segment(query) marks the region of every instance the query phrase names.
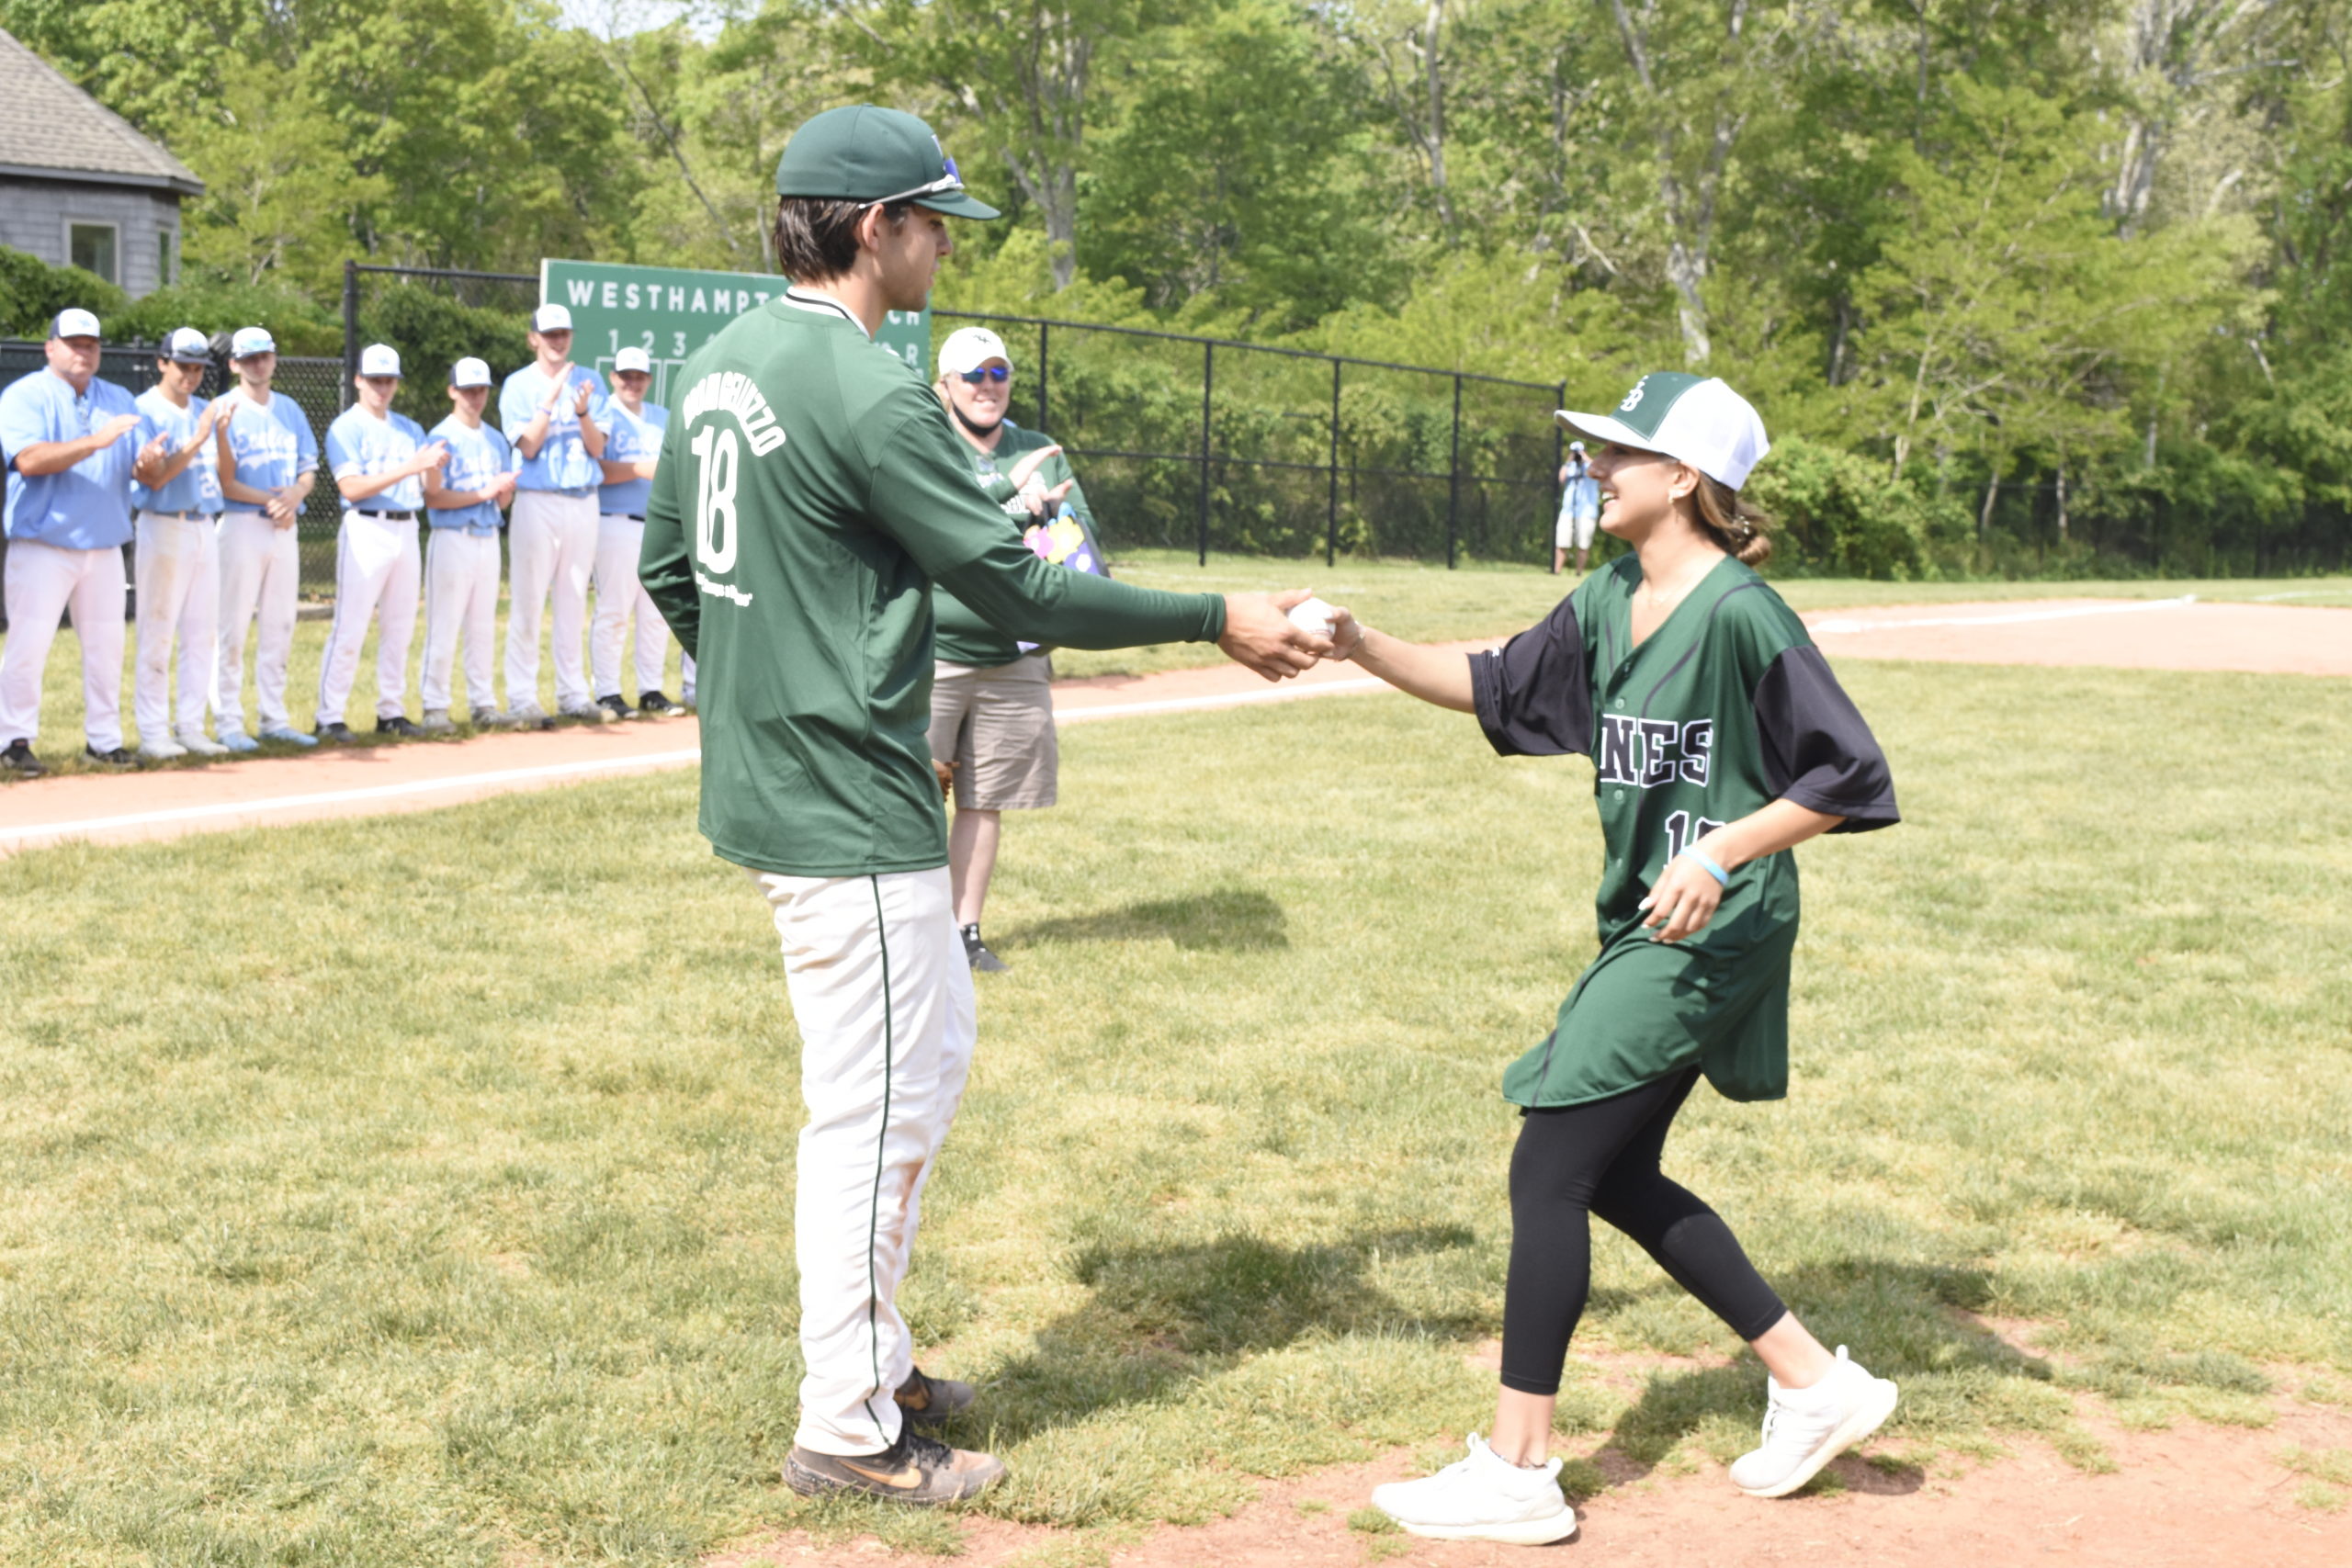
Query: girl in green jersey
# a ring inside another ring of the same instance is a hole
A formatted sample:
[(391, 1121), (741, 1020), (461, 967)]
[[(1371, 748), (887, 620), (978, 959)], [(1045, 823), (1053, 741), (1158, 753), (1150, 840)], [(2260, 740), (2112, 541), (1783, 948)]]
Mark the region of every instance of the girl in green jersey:
[(1379, 1487), (1374, 1501), (1415, 1534), (1542, 1544), (1576, 1530), (1546, 1452), (1565, 1353), (1589, 1292), (1590, 1214), (1617, 1226), (1753, 1347), (1770, 1372), (1762, 1443), (1731, 1467), (1734, 1483), (1755, 1496), (1786, 1495), (1888, 1418), (1897, 1390), (1813, 1337), (1757, 1273), (1722, 1218), (1659, 1169), (1672, 1120), (1701, 1077), (1736, 1100), (1785, 1094), (1787, 994), (1799, 907), (1792, 847), (1820, 833), (1882, 828), (1898, 818), (1880, 749), (1795, 616), (1752, 569), (1769, 551), (1762, 518), (1737, 491), (1769, 445), (1754, 410), (1720, 380), (1658, 373), (1643, 378), (1610, 415), (1561, 413), (1562, 422), (1605, 445), (1590, 464), (1603, 498), (1600, 526), (1634, 548), (1582, 582), (1544, 622), (1497, 650), (1464, 658), (1390, 638), (1339, 615), (1334, 648), (1412, 695), (1474, 715), (1501, 754), (1591, 756), (1608, 862), (1596, 900), (1600, 950), (1561, 1004), (1554, 1031), (1505, 1073), (1504, 1092), (1524, 1117), (1510, 1175), (1514, 1235), (1506, 1292), (1500, 1392), (1491, 1443), (1471, 1436), (1469, 1457), (1430, 1478)]

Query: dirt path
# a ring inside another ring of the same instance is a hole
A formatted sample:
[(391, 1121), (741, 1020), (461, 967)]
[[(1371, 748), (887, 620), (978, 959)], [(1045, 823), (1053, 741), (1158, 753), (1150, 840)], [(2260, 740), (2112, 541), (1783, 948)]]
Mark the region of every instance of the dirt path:
[[(1802, 1564), (1805, 1568), (2011, 1568), (2030, 1562), (2109, 1568), (2344, 1568), (2352, 1562), (2352, 1510), (2326, 1513), (2297, 1505), (2300, 1480), (2275, 1461), (2282, 1449), (2352, 1446), (2352, 1412), (2280, 1402), (2278, 1425), (2258, 1431), (2184, 1422), (2165, 1432), (2122, 1431), (2086, 1404), (2083, 1416), (2118, 1461), (2113, 1474), (2087, 1475), (2030, 1439), (1990, 1465), (1883, 1471), (1849, 1456), (1832, 1468), (1841, 1488), (1767, 1504), (1737, 1495), (1717, 1465), (1623, 1481), (1580, 1508), (1575, 1540), (1546, 1550), (1363, 1535), (1347, 1525), (1376, 1483), (1417, 1473), (1409, 1452), (1267, 1485), (1257, 1501), (1228, 1517), (1200, 1528), (1160, 1527), (1107, 1558), (1113, 1568), (1222, 1568), (1238, 1564), (1351, 1568), (1378, 1562), (1410, 1568), (1522, 1568), (1552, 1562), (1625, 1568), (1740, 1568), (1748, 1564)], [(704, 1568), (849, 1568), (894, 1559), (873, 1539), (828, 1542), (788, 1531), (707, 1557)], [(978, 1517), (968, 1522), (959, 1566), (998, 1568), (1071, 1538), (1066, 1533)], [(1630, 1472), (1624, 1461), (1587, 1442), (1555, 1453), (1594, 1458), (1614, 1480)], [(1030, 1561), (1098, 1561), (1041, 1554)]]
[[(461, 742), (366, 748), (226, 761), (114, 775), (79, 773), (0, 786), (0, 853), (75, 839), (106, 844), (259, 825), (428, 809), (490, 796), (696, 762), (699, 732), (693, 717), (536, 733), (483, 735)], [(1816, 612), (1804, 619), (1830, 659), (1870, 658), (2352, 676), (2352, 608), (2087, 599), (1883, 607)], [(1351, 666), (1325, 666), (1276, 686), (1227, 664), (1137, 677), (1101, 677), (1057, 683), (1057, 715), (1064, 724), (1341, 694), (1372, 694), (1386, 688)], [(1493, 645), (1490, 640), (1453, 645), (1465, 649)]]

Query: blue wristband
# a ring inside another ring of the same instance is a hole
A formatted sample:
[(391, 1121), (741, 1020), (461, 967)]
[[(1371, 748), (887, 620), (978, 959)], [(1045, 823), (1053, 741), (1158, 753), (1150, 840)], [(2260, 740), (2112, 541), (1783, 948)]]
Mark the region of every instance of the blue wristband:
[(1691, 859), (1709, 874), (1721, 885), (1727, 887), (1728, 874), (1725, 870), (1709, 857), (1694, 849), (1687, 849), (1682, 852), (1683, 857)]

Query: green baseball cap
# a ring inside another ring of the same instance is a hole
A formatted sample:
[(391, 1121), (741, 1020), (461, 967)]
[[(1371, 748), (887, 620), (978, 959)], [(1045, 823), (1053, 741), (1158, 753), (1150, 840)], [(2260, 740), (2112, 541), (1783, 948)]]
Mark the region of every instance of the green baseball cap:
[(862, 201), (869, 204), (905, 201), (944, 214), (983, 220), (996, 220), (1001, 213), (967, 194), (954, 160), (945, 154), (935, 134), (922, 119), (910, 114), (870, 105), (854, 105), (824, 111), (803, 124), (790, 139), (776, 166), (776, 189), (778, 196)]

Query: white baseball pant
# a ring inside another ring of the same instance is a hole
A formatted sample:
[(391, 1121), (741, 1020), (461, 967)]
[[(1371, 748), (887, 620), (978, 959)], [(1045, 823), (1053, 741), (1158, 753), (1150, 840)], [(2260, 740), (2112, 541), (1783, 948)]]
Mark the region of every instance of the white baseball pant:
[(258, 614), (259, 636), (254, 662), (260, 729), (265, 733), (291, 728), (285, 697), (288, 661), (296, 622), (300, 569), (296, 525), (277, 526), (262, 512), (227, 511), (222, 515), (218, 533), (219, 581), (219, 633), (214, 704), (217, 728), (223, 733), (243, 731), (243, 685), (246, 639)]
[(4, 596), (9, 629), (4, 651), (0, 649), (0, 748), (17, 739), (37, 741), (43, 676), (50, 649), (69, 603), (81, 648), (85, 701), (85, 734), (89, 747), (107, 753), (122, 747), (119, 706), (124, 644), (125, 577), (121, 548), (70, 549), (26, 539), (9, 541), (0, 597)]
[(669, 640), (667, 625), (637, 575), (644, 529), (643, 521), (620, 514), (602, 514), (594, 577), (597, 602), (591, 631), (592, 674), (595, 695), (622, 694), (621, 657), (632, 617), (635, 694), (661, 690)]
[[(182, 732), (200, 733), (212, 694), (220, 589), (218, 538), (214, 519), (198, 515), (164, 514), (142, 509), (136, 518), (134, 572), (137, 619), (133, 709), (138, 735), (150, 743), (168, 738), (175, 727)], [(172, 653), (177, 637), (179, 680), (176, 704), (171, 694)]]
[(594, 496), (538, 491), (517, 491), (509, 523), (511, 592), (504, 659), (507, 697), (511, 706), (537, 702), (540, 620), (551, 594), (556, 697), (560, 709), (586, 707), (592, 700), (582, 657), (586, 603), (598, 540), (598, 514)]
[(459, 528), (433, 528), (425, 552), (424, 624), (425, 647), (421, 680), (423, 706), (428, 711), (449, 709), (456, 648), (462, 633), (469, 709), (477, 723), (496, 710), (492, 679), (495, 611), (501, 566), (500, 541), (495, 534), (479, 535)]
[(338, 534), (335, 607), (322, 663), (317, 716), (320, 727), (343, 722), (371, 615), (379, 617), (377, 717), (382, 719), (402, 715), (405, 700), (407, 654), (417, 619), (421, 570), (416, 523), (380, 520), (345, 510)]
[(973, 985), (953, 919), (949, 873), (944, 869), (822, 879), (752, 872), (780, 934), (790, 1001), (801, 1038), (802, 1093), (809, 1111), (797, 1148), (795, 1220), (805, 1373), (795, 1443), (818, 1452), (849, 1456), (878, 1452), (897, 1441), (902, 1417), (892, 1395), (913, 1369), (911, 1338), (893, 1299), (907, 1269), (918, 1224), (921, 1194), (964, 1093), (976, 1036)]
[(682, 701), (689, 705), (695, 705), (696, 694), (696, 663), (693, 655), (682, 653)]

